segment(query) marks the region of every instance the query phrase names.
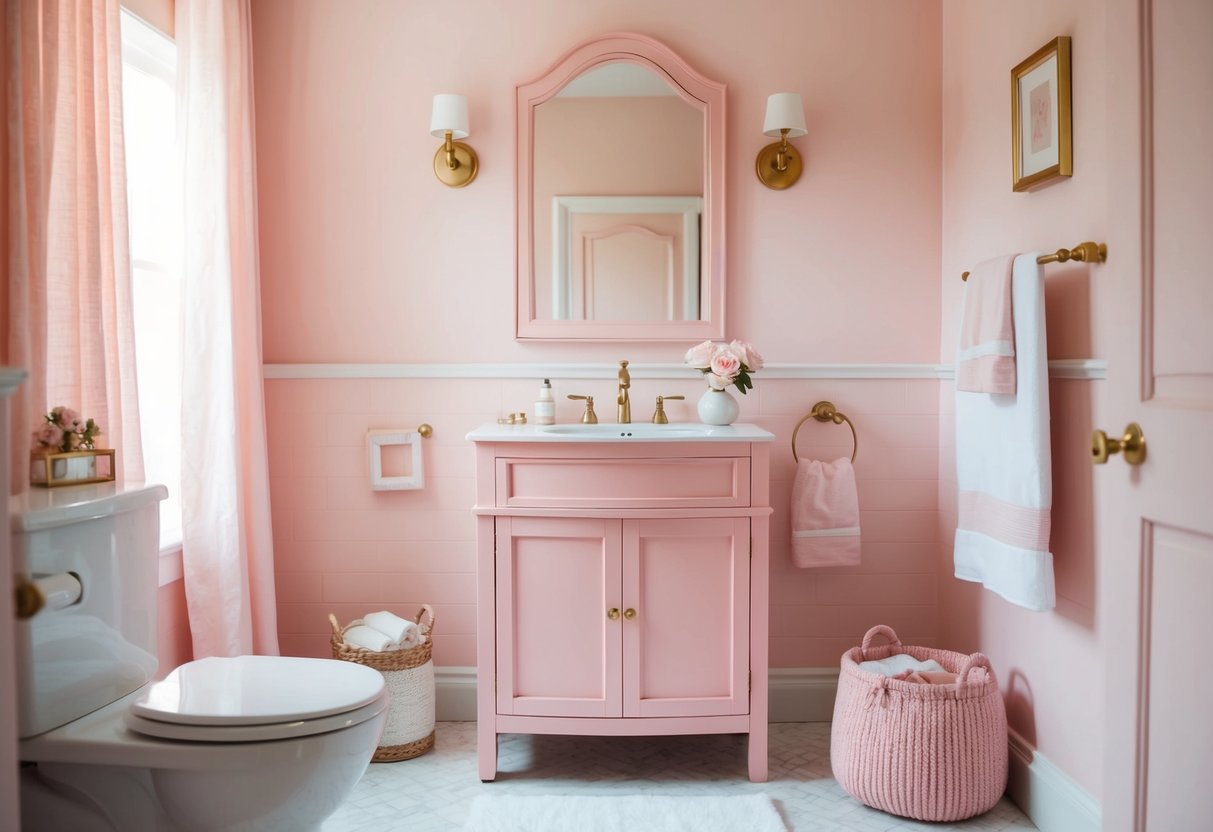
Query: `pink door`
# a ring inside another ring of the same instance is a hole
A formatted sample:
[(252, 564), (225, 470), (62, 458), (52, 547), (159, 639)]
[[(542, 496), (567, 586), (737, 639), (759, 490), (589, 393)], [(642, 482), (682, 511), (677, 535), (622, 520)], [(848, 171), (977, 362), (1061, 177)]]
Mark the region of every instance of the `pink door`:
[(1127, 466), (1123, 452), (1095, 470), (1102, 626), (1107, 680), (1107, 725), (1104, 800), (1105, 830), (1164, 832), (1213, 828), (1213, 663), (1207, 659), (1213, 585), (1213, 280), (1208, 242), (1213, 225), (1213, 48), (1213, 4), (1206, 0), (1117, 0), (1107, 5), (1108, 139), (1110, 152), (1108, 262), (1091, 277), (1101, 331), (1108, 333), (1108, 394), (1096, 427), (1120, 437), (1129, 421), (1141, 424), (1148, 452), (1141, 466)]
[(620, 522), (616, 519), (501, 517), (496, 519), (497, 711), (502, 714), (591, 717), (616, 717), (621, 715), (621, 650)]
[(636, 717), (748, 714), (749, 553), (749, 518), (623, 520), (623, 603), (624, 716)]

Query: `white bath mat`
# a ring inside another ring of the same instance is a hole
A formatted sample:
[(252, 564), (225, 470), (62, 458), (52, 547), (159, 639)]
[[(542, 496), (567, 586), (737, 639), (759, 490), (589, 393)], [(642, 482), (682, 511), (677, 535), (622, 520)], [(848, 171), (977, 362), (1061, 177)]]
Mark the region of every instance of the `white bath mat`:
[(595, 796), (479, 796), (472, 805), (464, 832), (740, 832), (788, 832), (786, 827), (768, 796), (764, 794), (725, 796), (654, 796), (632, 795), (615, 797)]

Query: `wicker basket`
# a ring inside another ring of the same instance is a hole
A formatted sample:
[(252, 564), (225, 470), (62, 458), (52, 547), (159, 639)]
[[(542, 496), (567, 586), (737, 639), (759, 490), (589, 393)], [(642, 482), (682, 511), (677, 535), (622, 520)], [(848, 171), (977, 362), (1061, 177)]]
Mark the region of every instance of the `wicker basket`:
[[(345, 643), (344, 634), (348, 629), (363, 623), (359, 618), (342, 628), (333, 614), (328, 615), (332, 628), (331, 645), (334, 658), (365, 665), (381, 672), (390, 696), (389, 715), (380, 744), (372, 758), (372, 762), (395, 762), (420, 756), (435, 746), (435, 694), (432, 658), (432, 637), (435, 620), (433, 609), (428, 605), (424, 605), (415, 618), (423, 633), (422, 643), (415, 648), (385, 652), (377, 652)], [(423, 616), (429, 619), (422, 624)]]
[[(870, 629), (859, 646), (843, 654), (831, 733), (831, 764), (836, 780), (848, 793), (867, 805), (895, 815), (929, 821), (958, 821), (987, 811), (995, 805), (1005, 790), (1008, 770), (1008, 739), (1004, 701), (987, 658), (978, 652), (970, 655), (940, 649), (902, 645), (893, 629), (882, 625)], [(933, 659), (958, 678), (954, 685), (918, 684), (864, 671), (858, 666), (861, 661), (885, 659), (894, 654), (907, 654), (920, 661)], [(874, 647), (871, 641), (880, 634), (891, 643)]]

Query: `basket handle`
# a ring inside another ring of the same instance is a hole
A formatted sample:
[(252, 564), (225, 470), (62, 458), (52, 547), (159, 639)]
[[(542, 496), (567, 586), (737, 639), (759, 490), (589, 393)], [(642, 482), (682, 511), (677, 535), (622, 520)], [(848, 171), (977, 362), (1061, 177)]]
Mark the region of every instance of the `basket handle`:
[(876, 625), (867, 631), (862, 641), (861, 650), (866, 661), (867, 659), (867, 652), (874, 637), (882, 634), (889, 642), (891, 647), (896, 648), (900, 648), (902, 643), (896, 633), (891, 627), (884, 625)]
[(972, 669), (976, 667), (985, 667), (987, 671), (992, 677), (993, 670), (988, 658), (980, 652), (976, 652), (966, 657), (960, 669), (956, 683), (956, 691), (959, 692), (969, 685), (968, 680), (969, 674)]
[[(433, 608), (429, 604), (424, 604), (415, 617), (414, 621), (421, 627), (423, 635), (428, 637), (432, 635), (436, 619)], [(428, 623), (422, 624), (423, 615), (428, 615)]]
[(340, 638), (342, 637), (342, 629), (334, 613), (330, 613), (328, 617), (334, 636)]

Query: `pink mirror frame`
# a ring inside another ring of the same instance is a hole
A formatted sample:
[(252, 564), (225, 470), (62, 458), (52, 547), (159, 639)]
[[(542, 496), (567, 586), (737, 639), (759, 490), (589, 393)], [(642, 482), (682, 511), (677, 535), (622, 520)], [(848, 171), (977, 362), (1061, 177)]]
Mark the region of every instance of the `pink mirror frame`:
[[(520, 340), (659, 341), (694, 341), (723, 338), (725, 329), (725, 85), (705, 78), (663, 44), (647, 36), (631, 33), (615, 33), (589, 39), (574, 47), (538, 78), (516, 86), (516, 228), (517, 264), (516, 287), (516, 338)], [(534, 108), (556, 95), (571, 80), (599, 64), (627, 62), (643, 66), (665, 78), (686, 102), (704, 113), (704, 206), (701, 224), (701, 319), (692, 321), (607, 322), (536, 319), (534, 310), (535, 284), (533, 248), (533, 148)]]

